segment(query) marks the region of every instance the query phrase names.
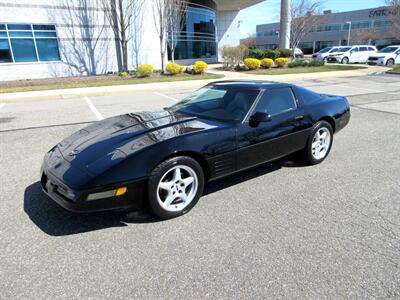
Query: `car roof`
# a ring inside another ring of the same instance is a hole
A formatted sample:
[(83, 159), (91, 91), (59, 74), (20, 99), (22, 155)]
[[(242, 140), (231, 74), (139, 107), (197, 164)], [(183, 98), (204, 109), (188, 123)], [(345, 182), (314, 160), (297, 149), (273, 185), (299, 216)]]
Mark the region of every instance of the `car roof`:
[(226, 80), (224, 81), (220, 81), (212, 82), (207, 85), (208, 86), (213, 85), (211, 86), (225, 87), (246, 88), (260, 89), (271, 88), (282, 87), (293, 86), (290, 84), (286, 83), (272, 82), (257, 80)]

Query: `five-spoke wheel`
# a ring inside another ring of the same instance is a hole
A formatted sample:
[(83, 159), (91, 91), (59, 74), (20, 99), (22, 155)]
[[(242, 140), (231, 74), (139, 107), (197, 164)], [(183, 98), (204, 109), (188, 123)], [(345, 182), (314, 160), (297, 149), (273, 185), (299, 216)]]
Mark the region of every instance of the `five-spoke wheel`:
[(304, 153), (306, 162), (313, 165), (317, 164), (323, 161), (328, 155), (330, 151), (332, 145), (333, 139), (333, 131), (332, 127), (329, 122), (323, 121), (319, 121), (313, 128), (310, 135), (309, 140), (305, 149)]
[(158, 165), (152, 172), (149, 179), (148, 193), (149, 205), (152, 212), (159, 217), (163, 219), (168, 219), (176, 217), (186, 213), (196, 204), (203, 191), (204, 185), (204, 176), (202, 168), (197, 161), (192, 158), (184, 156), (178, 156), (166, 160)]
[(178, 211), (182, 210), (189, 205), (196, 195), (198, 187), (198, 178), (196, 173), (191, 167), (184, 165), (178, 165), (173, 167), (164, 174), (160, 180), (158, 186), (158, 191), (157, 198), (160, 205), (162, 207), (167, 211)]

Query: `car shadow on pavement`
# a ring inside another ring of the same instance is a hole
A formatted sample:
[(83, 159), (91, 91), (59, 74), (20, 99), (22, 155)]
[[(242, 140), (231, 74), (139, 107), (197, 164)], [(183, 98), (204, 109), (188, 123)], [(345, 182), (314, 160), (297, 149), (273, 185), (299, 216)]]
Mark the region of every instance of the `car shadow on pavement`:
[(122, 227), (127, 226), (127, 223), (149, 223), (159, 221), (156, 218), (146, 213), (137, 212), (128, 214), (120, 212), (83, 213), (73, 213), (66, 210), (61, 207), (42, 192), (40, 182), (36, 182), (25, 188), (24, 199), (24, 210), (34, 224), (40, 228), (44, 232), (52, 236), (60, 236), (76, 234), (98, 230), (114, 227)]
[[(53, 236), (65, 236), (115, 227), (123, 227), (129, 224), (153, 223), (161, 221), (159, 219), (143, 211), (137, 211), (128, 213), (118, 212), (84, 213), (80, 214), (70, 212), (62, 208), (42, 192), (40, 182), (36, 182), (26, 187), (24, 195), (24, 210), (34, 224), (47, 234)], [(204, 195), (208, 195), (247, 181), (257, 177), (262, 176), (280, 169), (283, 167), (304, 167), (305, 165), (297, 163), (291, 160), (281, 160), (276, 162), (265, 164), (207, 184)]]

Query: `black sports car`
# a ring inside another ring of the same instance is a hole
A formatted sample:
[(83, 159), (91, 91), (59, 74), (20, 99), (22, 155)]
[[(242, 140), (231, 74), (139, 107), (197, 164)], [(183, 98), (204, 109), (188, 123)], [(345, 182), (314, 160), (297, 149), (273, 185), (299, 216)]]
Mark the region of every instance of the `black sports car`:
[(318, 164), (326, 158), (331, 148), (334, 134), (346, 126), (350, 118), (349, 102), (344, 97), (318, 94), (304, 88), (289, 84), (252, 81), (222, 81), (207, 85), (173, 106), (154, 112), (131, 113), (102, 120), (78, 131), (55, 146), (45, 155), (41, 173), (41, 183), (44, 191), (61, 206), (71, 211), (84, 212), (116, 209), (121, 210), (139, 208), (145, 204), (156, 215), (163, 219), (173, 218), (189, 211), (196, 203), (202, 194), (205, 183), (257, 165), (283, 157), (301, 150), (308, 164)]

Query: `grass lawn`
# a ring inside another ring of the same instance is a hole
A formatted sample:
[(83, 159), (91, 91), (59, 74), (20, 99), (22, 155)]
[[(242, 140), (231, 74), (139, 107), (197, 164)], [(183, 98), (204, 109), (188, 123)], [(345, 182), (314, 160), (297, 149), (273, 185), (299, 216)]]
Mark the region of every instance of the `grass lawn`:
[(12, 81), (0, 83), (0, 93), (7, 93), (44, 90), (63, 89), (93, 87), (105, 86), (122, 85), (141, 84), (163, 82), (183, 81), (194, 80), (217, 79), (224, 77), (223, 75), (217, 75), (207, 73), (203, 75), (196, 75), (182, 74), (174, 76), (156, 74), (153, 76), (145, 78), (129, 77), (123, 77), (112, 75), (96, 76), (78, 77), (60, 78), (44, 79), (32, 80)]
[(308, 67), (286, 68), (277, 68), (265, 69), (261, 69), (254, 71), (250, 71), (246, 73), (248, 73), (262, 75), (280, 75), (295, 74), (310, 73), (325, 72), (340, 71), (344, 71), (362, 69), (367, 68), (363, 66), (336, 65), (323, 65), (325, 66), (315, 67)]
[(390, 70), (391, 73), (396, 73), (400, 74), (400, 65), (395, 65), (393, 69)]

